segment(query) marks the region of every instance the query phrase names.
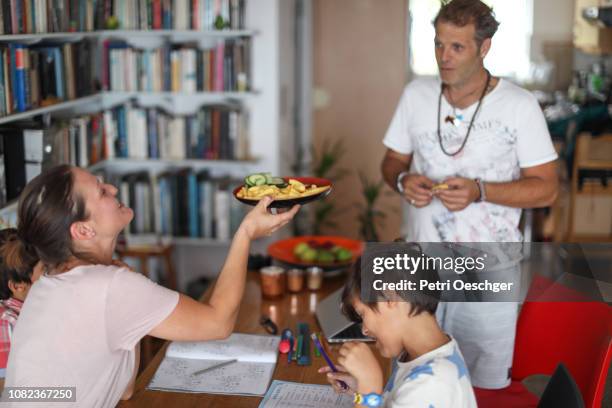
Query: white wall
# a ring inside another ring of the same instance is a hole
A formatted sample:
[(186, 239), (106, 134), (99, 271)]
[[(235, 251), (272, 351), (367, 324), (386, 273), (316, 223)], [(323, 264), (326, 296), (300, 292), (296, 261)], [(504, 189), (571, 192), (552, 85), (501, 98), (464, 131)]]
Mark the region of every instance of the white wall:
[(532, 60), (539, 60), (542, 55), (542, 44), (545, 42), (572, 42), (573, 36), (573, 25), (575, 0), (534, 0), (533, 20), (534, 24), (531, 45), (531, 56)]

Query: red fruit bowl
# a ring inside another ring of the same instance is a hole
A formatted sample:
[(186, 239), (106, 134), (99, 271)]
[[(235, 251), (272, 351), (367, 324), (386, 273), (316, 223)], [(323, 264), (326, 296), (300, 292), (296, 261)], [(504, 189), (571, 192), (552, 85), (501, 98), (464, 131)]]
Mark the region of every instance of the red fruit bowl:
[[(315, 266), (321, 267), (326, 270), (332, 270), (344, 268), (349, 266), (362, 254), (364, 242), (348, 238), (336, 236), (300, 236), (277, 241), (272, 244), (268, 247), (268, 254), (274, 259), (290, 265), (305, 268)], [(298, 258), (294, 254), (294, 248), (301, 243), (306, 243), (317, 246), (323, 247), (327, 245), (332, 247), (337, 245), (348, 249), (352, 254), (352, 258), (346, 261), (324, 262), (306, 262)]]

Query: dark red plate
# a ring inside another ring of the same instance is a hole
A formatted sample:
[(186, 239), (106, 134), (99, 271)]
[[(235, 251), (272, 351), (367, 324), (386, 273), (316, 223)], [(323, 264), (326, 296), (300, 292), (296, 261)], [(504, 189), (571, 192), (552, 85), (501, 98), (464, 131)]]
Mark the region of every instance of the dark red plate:
[[(336, 236), (300, 236), (277, 241), (272, 244), (268, 247), (268, 254), (273, 258), (277, 260), (288, 264), (305, 268), (306, 267), (317, 266), (326, 269), (337, 269), (349, 266), (360, 256), (363, 250), (363, 242), (348, 238)], [(334, 262), (324, 263), (316, 262), (308, 263), (297, 258), (293, 253), (294, 247), (300, 243), (313, 241), (318, 244), (322, 244), (326, 242), (330, 242), (334, 245), (339, 245), (351, 251), (352, 255), (351, 260), (342, 262)]]
[[(332, 187), (331, 181), (323, 178), (309, 177), (282, 177), (286, 182), (289, 178), (297, 180), (306, 185), (317, 185), (318, 187), (329, 186), (331, 187), (326, 190), (315, 194), (302, 197), (279, 199), (275, 199), (273, 203), (268, 208), (286, 208), (298, 204), (302, 205), (325, 197), (331, 193)], [(237, 187), (232, 191), (235, 198), (243, 203), (254, 206), (258, 203), (260, 199), (246, 198), (239, 198), (237, 194), (243, 186), (242, 185)]]

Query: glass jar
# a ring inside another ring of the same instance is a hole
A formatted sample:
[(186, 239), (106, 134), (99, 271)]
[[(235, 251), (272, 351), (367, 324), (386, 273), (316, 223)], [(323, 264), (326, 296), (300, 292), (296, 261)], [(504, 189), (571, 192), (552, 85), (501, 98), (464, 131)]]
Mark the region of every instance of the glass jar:
[(323, 273), (323, 269), (319, 267), (311, 267), (306, 270), (307, 276), (307, 286), (309, 290), (318, 290), (322, 287)]
[(287, 271), (287, 285), (289, 291), (294, 293), (299, 292), (303, 289), (304, 283), (304, 270), (295, 268), (297, 269), (291, 269)]
[(282, 296), (285, 291), (285, 271), (283, 268), (276, 266), (268, 266), (260, 269), (261, 281), (261, 287), (262, 295), (267, 298), (274, 298)]

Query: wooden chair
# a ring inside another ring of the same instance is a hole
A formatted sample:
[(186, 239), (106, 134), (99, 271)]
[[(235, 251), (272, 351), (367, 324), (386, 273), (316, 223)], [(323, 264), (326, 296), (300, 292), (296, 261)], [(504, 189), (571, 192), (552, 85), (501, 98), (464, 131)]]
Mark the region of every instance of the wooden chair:
[[(570, 242), (593, 242), (612, 241), (612, 185), (604, 185), (598, 180), (586, 181), (581, 187), (579, 177), (581, 171), (604, 171), (603, 177), (610, 176), (612, 172), (612, 134), (603, 135), (594, 137), (587, 133), (582, 133), (578, 137), (572, 174), (569, 209), (569, 225), (566, 239)], [(579, 214), (581, 221), (576, 221)]]
[[(126, 258), (138, 258), (140, 265), (139, 271), (145, 276), (149, 278), (149, 260), (153, 258), (160, 258), (164, 264), (166, 273), (165, 280), (165, 286), (176, 291), (176, 275), (172, 259), (173, 245), (160, 245), (132, 246), (120, 246), (115, 250), (122, 262)], [(154, 354), (153, 347), (153, 339), (149, 336), (145, 336), (141, 341), (141, 366), (145, 367), (152, 358)]]

